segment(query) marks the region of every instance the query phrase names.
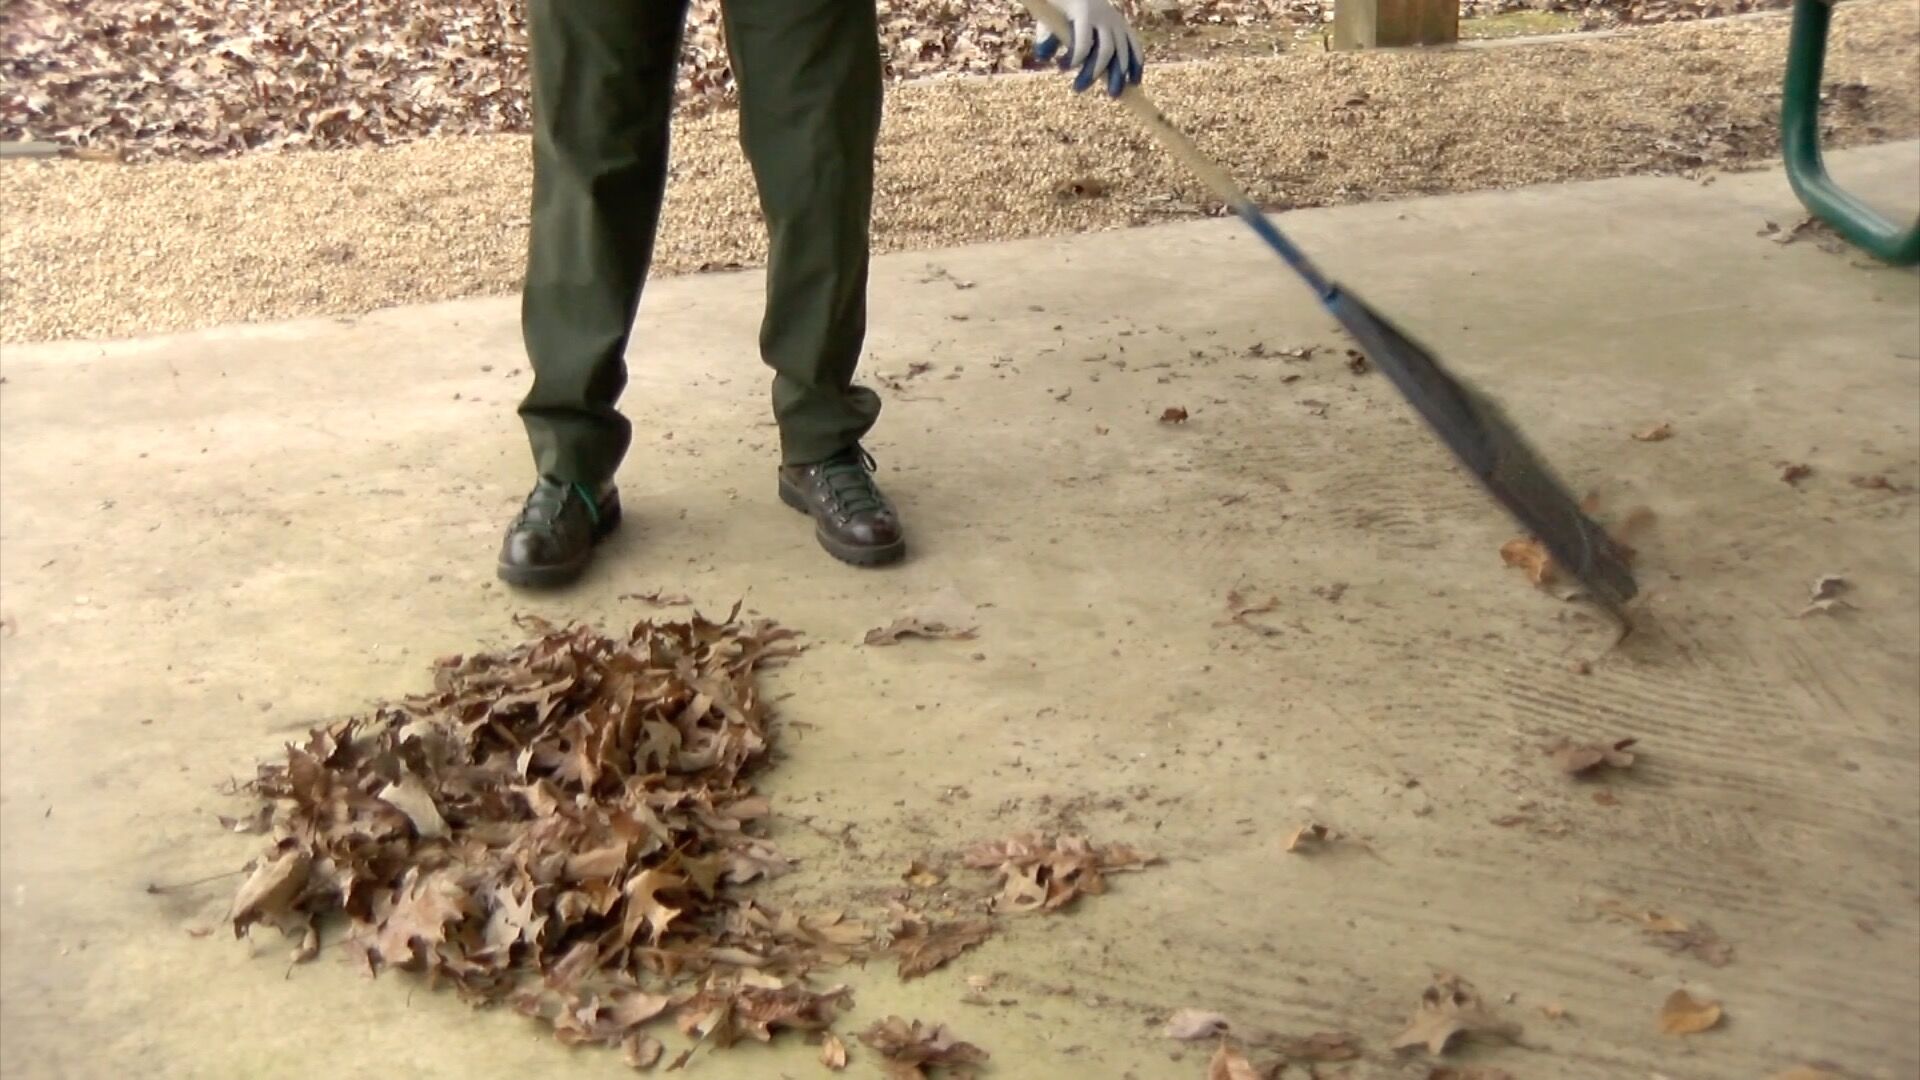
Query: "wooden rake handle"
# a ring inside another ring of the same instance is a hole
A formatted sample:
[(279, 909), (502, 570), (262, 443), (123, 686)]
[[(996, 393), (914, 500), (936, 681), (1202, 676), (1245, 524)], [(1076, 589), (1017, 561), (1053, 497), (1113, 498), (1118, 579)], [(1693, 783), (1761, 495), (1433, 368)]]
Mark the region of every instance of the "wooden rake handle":
[[(1237, 213), (1256, 209), (1250, 199), (1228, 173), (1199, 149), (1188, 136), (1167, 119), (1139, 84), (1128, 84), (1118, 99), (1165, 149), (1197, 176), (1213, 193)], [(1061, 41), (1063, 49), (1072, 47), (1073, 34), (1071, 25), (1064, 13), (1048, 0), (1020, 0), (1033, 17)]]

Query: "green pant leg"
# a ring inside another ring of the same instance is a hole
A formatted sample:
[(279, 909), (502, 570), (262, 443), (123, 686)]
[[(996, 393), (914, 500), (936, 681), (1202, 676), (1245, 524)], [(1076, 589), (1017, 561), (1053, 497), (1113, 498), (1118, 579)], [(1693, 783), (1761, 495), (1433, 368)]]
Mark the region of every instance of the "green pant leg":
[(812, 464), (854, 444), (872, 427), (880, 407), (876, 394), (851, 384), (865, 336), (869, 225), (873, 195), (874, 155), (881, 113), (882, 76), (874, 0), (723, 0), (730, 50), (741, 100), (741, 138), (757, 183), (770, 241), (766, 310), (760, 340), (763, 359), (775, 370), (773, 401), (785, 464)]
[(667, 172), (669, 129), (685, 0), (532, 0), (529, 10), (534, 126), (534, 166), (531, 238), (522, 306), (523, 334), (535, 381), (520, 410), (540, 473), (569, 481), (593, 484), (611, 477), (628, 448), (632, 429), (615, 405), (627, 381), (623, 356), (650, 260)]

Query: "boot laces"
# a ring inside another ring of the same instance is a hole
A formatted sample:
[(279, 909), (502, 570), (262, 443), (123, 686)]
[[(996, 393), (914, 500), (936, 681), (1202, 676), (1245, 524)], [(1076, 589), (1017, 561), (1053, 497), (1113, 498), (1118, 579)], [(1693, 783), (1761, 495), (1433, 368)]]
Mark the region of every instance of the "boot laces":
[(820, 474), (840, 513), (849, 516), (884, 510), (885, 504), (871, 476), (877, 468), (877, 462), (863, 448), (853, 447), (836, 455), (820, 465)]

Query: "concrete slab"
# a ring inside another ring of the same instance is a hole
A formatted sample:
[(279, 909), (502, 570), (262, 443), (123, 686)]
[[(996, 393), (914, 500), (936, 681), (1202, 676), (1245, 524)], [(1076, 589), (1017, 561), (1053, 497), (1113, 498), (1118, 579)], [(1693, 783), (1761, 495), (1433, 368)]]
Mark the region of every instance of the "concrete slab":
[[(859, 975), (856, 1025), (892, 1011), (951, 1023), (1008, 1077), (1201, 1077), (1206, 1053), (1162, 1040), (1155, 1023), (1175, 1006), (1217, 1008), (1247, 1028), (1354, 1031), (1369, 1049), (1355, 1076), (1426, 1075), (1385, 1050), (1435, 968), (1462, 973), (1528, 1028), (1524, 1045), (1470, 1054), (1524, 1077), (1752, 1077), (1823, 1059), (1862, 1077), (1911, 1077), (1920, 1066), (1920, 655), (1920, 302), (1914, 275), (1754, 232), (1797, 211), (1777, 173), (1695, 182), (1641, 179), (1289, 214), (1305, 246), (1503, 399), (1574, 482), (1660, 514), (1644, 550), (1645, 628), (1624, 646), (1499, 565), (1509, 528), (1434, 447), (1380, 377), (1349, 373), (1329, 323), (1265, 253), (1226, 221), (888, 258), (876, 272), (872, 374), (901, 376), (873, 448), (914, 529), (915, 557), (897, 572), (859, 573), (830, 563), (772, 494), (772, 434), (752, 345), (762, 286), (757, 274), (660, 281), (645, 306), (628, 405), (643, 434), (622, 479), (633, 520), (581, 588), (539, 601), (508, 595), (491, 580), (494, 543), (527, 478), (512, 405), (526, 380), (509, 299), (140, 341), (6, 349), (0, 404), (0, 778), (0, 1070), (11, 1078), (623, 1075), (614, 1054), (566, 1052), (518, 1017), (468, 1011), (400, 976), (367, 983), (326, 959), (288, 973), (283, 942), (232, 943), (217, 932), (232, 880), (150, 896), (144, 886), (229, 872), (253, 850), (212, 821), (235, 804), (218, 789), (312, 722), (417, 689), (432, 656), (510, 640), (516, 611), (620, 624), (650, 612), (621, 594), (664, 585), (720, 610), (737, 598), (806, 632), (815, 648), (776, 678), (793, 728), (770, 787), (781, 841), (807, 859), (782, 894), (837, 904), (891, 882), (911, 857), (1035, 824), (1071, 824), (1169, 857), (1066, 916), (1024, 920), (951, 969), (903, 989), (880, 966)], [(979, 641), (860, 649), (859, 634), (948, 587), (983, 606)], [(1662, 949), (1594, 911), (1604, 898), (1708, 923), (1736, 952), (1723, 969)], [(1557, 736), (1642, 739), (1642, 762), (1604, 786), (1563, 780), (1537, 749)], [(1839, 156), (1841, 174), (1879, 198), (1912, 204), (1914, 143)], [(1723, 1028), (1686, 1040), (1658, 1035), (1654, 1014), (1680, 984), (1725, 1001)], [(809, 1047), (697, 1058), (710, 1078), (813, 1074)], [(1372, 854), (1284, 855), (1281, 838), (1310, 818), (1365, 839)], [(1853, 609), (1796, 621), (1809, 581), (1846, 574)], [(1280, 604), (1249, 627), (1222, 623), (1234, 587)], [(963, 1006), (963, 976), (992, 970), (1012, 1005)], [(1665, 420), (1675, 437), (1641, 444), (1628, 433)], [(1854, 487), (1848, 477), (1885, 474), (1902, 492)], [(1274, 354), (1310, 342), (1330, 350), (1301, 363)], [(1798, 486), (1779, 479), (1783, 460), (1814, 467)]]

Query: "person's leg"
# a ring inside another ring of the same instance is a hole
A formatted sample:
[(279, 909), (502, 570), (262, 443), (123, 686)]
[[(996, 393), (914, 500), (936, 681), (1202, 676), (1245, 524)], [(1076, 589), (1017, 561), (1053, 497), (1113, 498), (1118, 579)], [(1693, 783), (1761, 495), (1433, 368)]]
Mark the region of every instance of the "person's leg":
[(775, 370), (773, 401), (786, 465), (814, 464), (857, 445), (880, 411), (878, 396), (852, 382), (865, 335), (869, 226), (882, 90), (875, 7), (872, 0), (723, 0), (729, 46), (741, 101), (741, 139), (755, 176), (770, 239), (766, 311), (759, 340), (764, 361)]
[(618, 523), (620, 510), (612, 479), (630, 443), (630, 425), (615, 407), (626, 380), (624, 353), (650, 259), (667, 170), (669, 131), (685, 0), (532, 0), (529, 6), (534, 123), (533, 225), (522, 302), (522, 330), (535, 380), (519, 411), (529, 437), (539, 480), (501, 544), (498, 573), (506, 582), (525, 586), (556, 586), (572, 580), (587, 568), (595, 543)]
[(883, 85), (873, 0), (723, 0), (733, 67), (741, 98), (741, 138), (755, 176), (770, 242), (766, 309), (760, 339), (762, 358), (774, 370), (773, 405), (782, 440), (781, 498), (814, 518), (817, 538), (832, 555), (852, 563), (873, 566), (898, 560), (906, 549), (897, 515), (869, 476), (872, 464), (859, 445), (880, 412), (877, 394), (852, 382), (865, 336), (869, 229)]
[(523, 334), (535, 384), (520, 407), (540, 475), (591, 486), (609, 481), (628, 448), (632, 429), (615, 407), (626, 381), (624, 353), (650, 259), (667, 172), (669, 131), (685, 0), (532, 0), (529, 9), (534, 126), (531, 240), (522, 303)]

